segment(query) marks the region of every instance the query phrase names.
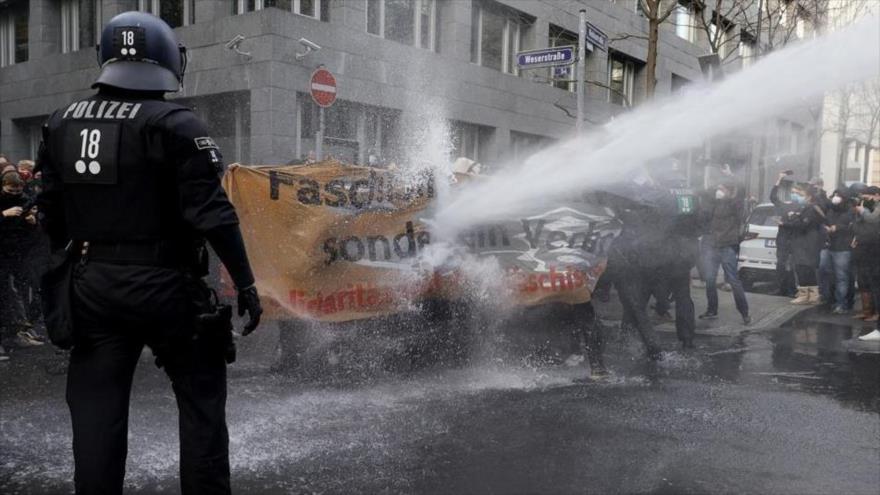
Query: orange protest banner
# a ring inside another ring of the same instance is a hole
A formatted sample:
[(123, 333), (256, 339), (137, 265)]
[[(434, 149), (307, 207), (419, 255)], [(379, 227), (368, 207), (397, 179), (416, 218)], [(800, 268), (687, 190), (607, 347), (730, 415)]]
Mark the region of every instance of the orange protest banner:
[[(237, 167), (228, 170), (223, 184), (236, 207), (261, 295), (290, 316), (327, 321), (349, 321), (406, 311), (422, 298), (473, 298), (473, 291), (468, 288), (475, 278), (467, 263), (457, 264), (446, 259), (439, 268), (431, 264), (437, 242), (426, 223), (438, 201), (436, 178), (429, 174), (406, 176), (397, 172), (325, 162), (305, 166)], [(542, 206), (538, 214), (460, 231), (449, 245), (458, 253), (454, 259), (491, 260), (494, 290), (513, 304), (529, 305), (557, 302), (576, 304), (586, 302), (605, 266), (605, 251), (617, 225), (603, 210), (585, 202), (567, 200), (565, 205)]]

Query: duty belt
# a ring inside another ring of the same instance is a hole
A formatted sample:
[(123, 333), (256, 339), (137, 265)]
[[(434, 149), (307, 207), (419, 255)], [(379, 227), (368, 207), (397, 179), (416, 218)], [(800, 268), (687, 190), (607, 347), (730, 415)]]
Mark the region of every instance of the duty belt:
[(92, 261), (116, 264), (126, 264), (156, 266), (175, 268), (184, 268), (187, 263), (186, 256), (179, 246), (166, 241), (126, 242), (107, 242), (81, 241), (76, 243), (75, 253), (81, 261)]

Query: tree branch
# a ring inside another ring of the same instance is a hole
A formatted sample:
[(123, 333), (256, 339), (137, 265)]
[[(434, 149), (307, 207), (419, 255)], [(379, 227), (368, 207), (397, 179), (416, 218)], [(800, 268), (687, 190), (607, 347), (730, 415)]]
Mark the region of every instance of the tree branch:
[(648, 36), (637, 34), (619, 34), (616, 36), (608, 39), (608, 43), (610, 43), (618, 41), (622, 41), (628, 39), (633, 39), (648, 40)]

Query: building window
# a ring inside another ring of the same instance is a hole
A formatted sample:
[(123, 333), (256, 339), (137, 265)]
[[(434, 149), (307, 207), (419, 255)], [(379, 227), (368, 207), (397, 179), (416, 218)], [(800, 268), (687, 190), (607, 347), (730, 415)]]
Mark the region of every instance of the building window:
[(233, 0), (233, 12), (235, 15), (267, 8), (276, 8), (297, 14), (325, 21), (329, 18), (328, 9), (328, 0)]
[(95, 46), (99, 40), (101, 29), (101, 0), (63, 0), (61, 6), (62, 48), (62, 53), (74, 52), (89, 47)]
[(612, 104), (627, 107), (632, 106), (633, 100), (633, 85), (635, 70), (634, 63), (615, 54), (609, 55), (608, 67), (609, 79), (608, 83), (609, 89), (609, 100)]
[(141, 11), (151, 13), (161, 18), (173, 28), (194, 24), (195, 20), (195, 0), (138, 0), (138, 9)]
[(694, 11), (692, 6), (679, 3), (675, 8), (674, 14), (675, 31), (677, 36), (690, 42), (694, 42), (695, 38), (695, 32)]
[[(578, 47), (578, 34), (555, 25), (551, 24), (549, 31), (549, 45), (552, 47), (571, 46)], [(557, 88), (566, 90), (572, 92), (576, 92), (576, 82), (572, 70), (576, 67), (576, 63), (565, 67), (569, 69), (566, 76), (558, 77), (554, 76), (556, 69), (552, 67), (548, 70), (551, 77), (551, 84)]]
[(322, 0), (262, 0), (261, 4), (258, 9), (274, 7), (283, 10), (292, 12), (301, 15), (317, 19), (321, 19), (321, 8)]
[(515, 131), (510, 131), (510, 137), (512, 152), (512, 159), (516, 162), (522, 162), (530, 156), (551, 145), (556, 141), (554, 139), (543, 136)]
[(452, 156), (453, 160), (461, 157), (465, 157), (484, 164), (487, 152), (487, 142), (493, 129), (485, 126), (458, 121), (452, 121), (450, 124), (450, 131), (453, 145)]
[(367, 0), (366, 7), (366, 29), (368, 33), (405, 44), (412, 45), (434, 51), (436, 47), (437, 4), (436, 0)]
[(747, 67), (753, 63), (754, 63), (755, 53), (755, 42), (753, 37), (745, 32), (740, 33), (739, 56), (742, 62), (742, 67)]
[(692, 82), (688, 79), (673, 73), (671, 80), (671, 87), (672, 93), (679, 93), (685, 89)]
[(719, 27), (713, 22), (707, 26), (707, 33), (711, 42), (715, 45), (718, 56), (723, 60), (729, 52), (730, 29), (722, 24), (719, 33)]
[(28, 61), (28, 32), (29, 2), (19, 2), (8, 9), (0, 12), (0, 67)]
[(530, 19), (520, 12), (488, 1), (474, 0), (472, 14), (471, 62), (507, 73), (518, 75), (519, 69), (516, 63), (516, 53), (525, 48), (524, 38), (529, 26), (533, 23), (535, 19)]
[(233, 13), (237, 15), (257, 10), (261, 10), (263, 7), (263, 0), (233, 0)]

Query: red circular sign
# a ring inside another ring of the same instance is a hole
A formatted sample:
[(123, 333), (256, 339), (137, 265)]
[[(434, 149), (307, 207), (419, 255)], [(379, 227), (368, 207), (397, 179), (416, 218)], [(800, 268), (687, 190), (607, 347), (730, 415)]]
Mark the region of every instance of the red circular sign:
[(329, 107), (335, 102), (337, 90), (336, 80), (332, 73), (325, 69), (317, 69), (312, 75), (310, 81), (310, 87), (311, 95), (316, 104), (322, 107)]

